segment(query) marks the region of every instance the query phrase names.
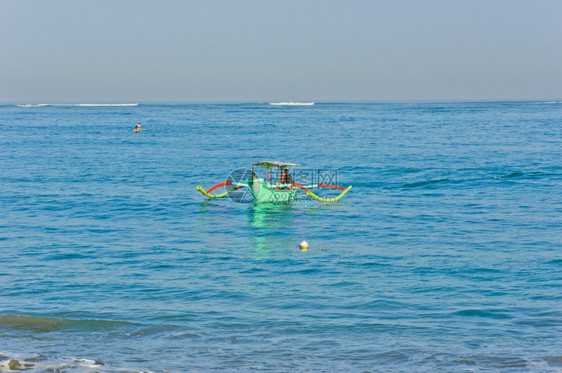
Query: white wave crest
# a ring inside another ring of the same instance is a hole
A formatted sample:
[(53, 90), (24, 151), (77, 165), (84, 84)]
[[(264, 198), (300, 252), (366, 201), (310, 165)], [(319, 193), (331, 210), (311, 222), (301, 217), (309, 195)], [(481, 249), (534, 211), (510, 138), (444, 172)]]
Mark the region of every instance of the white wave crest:
[(48, 104), (23, 104), (21, 105), (16, 105), (19, 107), (26, 108), (39, 107), (48, 106)]
[(47, 106), (55, 106), (82, 107), (127, 107), (138, 106), (138, 103), (130, 103), (108, 104), (94, 104), (82, 103), (80, 104), (24, 104), (16, 105), (16, 106), (24, 108), (46, 107)]
[(131, 106), (136, 106), (139, 104), (137, 103), (125, 103), (121, 104), (79, 104), (73, 105), (71, 106), (90, 107), (121, 107), (126, 106), (124, 107)]
[[(26, 356), (19, 354), (10, 357), (0, 352), (0, 372), (24, 371), (32, 373), (53, 372), (71, 372), (82, 373), (95, 371), (98, 372), (112, 372), (116, 371), (114, 366), (104, 364), (103, 362), (82, 358), (70, 358), (62, 357), (48, 358), (47, 356), (40, 354), (33, 356)], [(124, 369), (123, 371), (135, 373), (137, 370), (132, 370)], [(143, 370), (142, 372), (151, 373), (147, 370)]]
[(279, 106), (311, 106), (315, 104), (314, 102), (295, 102), (292, 101), (288, 102), (270, 102), (270, 105)]

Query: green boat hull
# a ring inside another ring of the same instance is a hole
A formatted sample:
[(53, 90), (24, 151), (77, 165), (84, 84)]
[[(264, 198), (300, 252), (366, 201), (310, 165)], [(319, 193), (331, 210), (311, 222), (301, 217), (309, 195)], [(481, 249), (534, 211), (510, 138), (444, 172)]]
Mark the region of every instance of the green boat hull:
[(248, 184), (257, 203), (288, 203), (296, 200), (298, 190), (294, 189), (288, 189), (274, 188), (270, 185), (267, 185), (263, 179), (259, 178), (255, 178), (252, 180), (248, 180)]

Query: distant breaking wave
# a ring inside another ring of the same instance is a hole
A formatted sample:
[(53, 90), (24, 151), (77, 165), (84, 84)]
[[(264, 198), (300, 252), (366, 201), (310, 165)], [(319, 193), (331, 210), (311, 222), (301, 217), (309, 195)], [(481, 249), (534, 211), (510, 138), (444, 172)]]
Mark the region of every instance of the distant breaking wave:
[(127, 107), (136, 106), (139, 104), (137, 103), (131, 103), (109, 104), (90, 104), (85, 103), (81, 104), (25, 104), (17, 105), (18, 107), (27, 108), (43, 107), (50, 106), (61, 106), (82, 107)]
[(315, 104), (314, 102), (295, 102), (292, 101), (288, 102), (270, 102), (270, 105), (279, 106), (311, 106)]

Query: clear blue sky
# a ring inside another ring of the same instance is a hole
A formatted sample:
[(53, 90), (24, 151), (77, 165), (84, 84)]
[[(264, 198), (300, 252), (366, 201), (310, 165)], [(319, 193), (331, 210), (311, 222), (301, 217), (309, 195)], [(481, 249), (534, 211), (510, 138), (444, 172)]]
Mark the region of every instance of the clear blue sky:
[(449, 0), (421, 1), (262, 1), (148, 1), (144, 0), (118, 1), (91, 0), (45, 1), (0, 0), (0, 102), (110, 102), (191, 101), (152, 60), (151, 54), (199, 101), (270, 101), (283, 100), (332, 101), (364, 100), (415, 50), (415, 54), (372, 100), (437, 100), (562, 99), (562, 1), (522, 1), (518, 0), (462, 1)]

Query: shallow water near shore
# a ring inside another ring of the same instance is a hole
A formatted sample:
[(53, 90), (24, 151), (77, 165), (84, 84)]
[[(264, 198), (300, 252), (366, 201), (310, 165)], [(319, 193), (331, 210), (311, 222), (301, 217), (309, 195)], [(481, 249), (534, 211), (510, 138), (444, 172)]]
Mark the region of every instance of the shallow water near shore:
[[(562, 102), (319, 104), (304, 106), (273, 106), (266, 104), (146, 104), (119, 106), (0, 105), (0, 372), (19, 366), (34, 372), (332, 371), (473, 371), (490, 370), (555, 372), (562, 370), (562, 163)], [(292, 174), (327, 175), (340, 186), (354, 188), (336, 204), (323, 204), (303, 197), (298, 203), (278, 205), (239, 203), (230, 198), (208, 201), (195, 187), (208, 188), (227, 179), (230, 172), (270, 158), (301, 164)], [(304, 253), (297, 246), (304, 239), (311, 245)], [(140, 121), (144, 130), (140, 134), (130, 131)]]

